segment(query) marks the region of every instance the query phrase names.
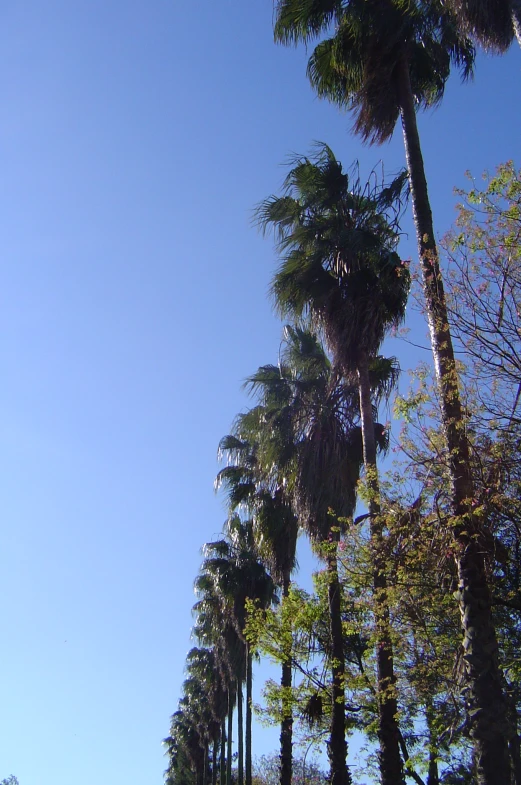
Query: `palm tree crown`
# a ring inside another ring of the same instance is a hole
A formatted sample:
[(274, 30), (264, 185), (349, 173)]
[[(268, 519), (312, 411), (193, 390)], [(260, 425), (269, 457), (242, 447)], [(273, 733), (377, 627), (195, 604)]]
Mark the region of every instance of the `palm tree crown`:
[(355, 118), (355, 131), (365, 139), (380, 143), (391, 137), (400, 114), (402, 101), (399, 63), (405, 60), (410, 72), (411, 87), (417, 107), (434, 106), (441, 100), (452, 63), (460, 68), (465, 79), (472, 73), (474, 50), (471, 42), (460, 30), (453, 15), (437, 0), (416, 0), (406, 3), (393, 0), (279, 0), (276, 11), (275, 39), (283, 43), (309, 42), (323, 33), (328, 34), (334, 26), (334, 35), (319, 42), (308, 61), (308, 77), (319, 95), (353, 111)]
[(357, 177), (343, 172), (341, 164), (327, 145), (320, 145), (312, 158), (300, 157), (287, 175), (283, 196), (271, 196), (257, 208), (258, 221), (263, 228), (274, 227), (282, 262), (272, 284), (272, 291), (278, 308), (283, 315), (299, 318), (309, 316), (324, 332), (328, 344), (346, 376), (355, 368), (361, 355), (374, 356), (388, 330), (404, 318), (410, 279), (408, 270), (396, 252), (400, 203), (398, 199), (402, 192), (405, 176), (401, 175), (388, 187), (362, 187)]

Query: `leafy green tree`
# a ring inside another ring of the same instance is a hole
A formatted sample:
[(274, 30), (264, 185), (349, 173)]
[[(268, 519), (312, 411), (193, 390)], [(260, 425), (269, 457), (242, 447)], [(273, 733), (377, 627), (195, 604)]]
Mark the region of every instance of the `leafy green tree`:
[(510, 776), (507, 742), (510, 731), (505, 719), (506, 708), (498, 662), (498, 644), (492, 615), (490, 593), (483, 554), (476, 541), (483, 523), (473, 510), (474, 486), (452, 341), (416, 118), (416, 109), (434, 105), (441, 100), (452, 63), (462, 68), (464, 77), (471, 74), (474, 52), (470, 41), (461, 34), (453, 16), (444, 4), (435, 1), (403, 3), (399, 0), (278, 0), (274, 36), (283, 43), (307, 42), (334, 29), (334, 35), (319, 42), (309, 60), (308, 75), (318, 94), (352, 110), (355, 116), (355, 131), (368, 141), (383, 142), (392, 136), (397, 120), (401, 117), (424, 290), (450, 474), (455, 558), (459, 577), (458, 598), (462, 622), (466, 673), (472, 710), (472, 732), (477, 751), (478, 782), (489, 785), (506, 782)]

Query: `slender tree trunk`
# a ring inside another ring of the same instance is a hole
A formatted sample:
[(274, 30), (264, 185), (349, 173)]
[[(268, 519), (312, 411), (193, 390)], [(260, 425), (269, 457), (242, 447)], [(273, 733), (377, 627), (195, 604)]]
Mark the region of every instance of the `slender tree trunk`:
[(518, 732), (518, 719), (515, 698), (507, 689), (507, 698), (511, 723), (514, 732), (509, 742), (509, 750), (512, 768), (512, 785), (521, 785), (521, 739)]
[(220, 756), (220, 785), (226, 785), (226, 721), (224, 717), (221, 722), (221, 733)]
[(381, 514), (376, 457), (376, 447), (368, 363), (368, 358), (365, 354), (358, 363), (359, 392), (364, 462), (369, 495), (370, 530), (373, 565), (373, 587), (376, 634), (377, 695), (379, 716), (380, 768), (382, 785), (404, 785), (405, 781), (399, 741), (399, 730), (397, 722), (397, 704), (390, 617), (387, 590), (385, 543)]
[(428, 768), (427, 785), (439, 785), (439, 780), (438, 763), (435, 751), (431, 748), (429, 751), (429, 761)]
[(217, 762), (219, 741), (219, 737), (216, 736), (213, 741), (212, 758), (212, 785), (217, 785)]
[[(243, 699), (242, 678), (237, 678), (237, 713), (238, 735), (238, 785), (244, 785), (244, 734), (243, 711)], [(241, 672), (244, 673), (244, 672), (241, 667)]]
[(226, 785), (232, 785), (232, 746), (233, 724), (233, 691), (231, 685), (230, 685), (228, 693), (228, 723), (227, 744), (226, 767)]
[(440, 271), (424, 168), (417, 127), (415, 109), (407, 60), (405, 55), (397, 66), (400, 105), (407, 163), (410, 179), (414, 218), (416, 227), (433, 356), (440, 396), (442, 420), (446, 438), (452, 487), (453, 515), (452, 529), (455, 542), (455, 558), (459, 577), (458, 596), (462, 622), (464, 659), (468, 686), (468, 705), (477, 758), (477, 782), (481, 785), (502, 785), (510, 780), (510, 765), (508, 751), (508, 740), (511, 734), (498, 662), (498, 646), (491, 611), (491, 602), (479, 533), (479, 523), (471, 511), (474, 491), (471, 473), (469, 448), (462, 411), (442, 279)]
[[(289, 696), (292, 686), (292, 672), (291, 651), (284, 653), (287, 658), (282, 663), (281, 685), (282, 691), (282, 716), (280, 736), (280, 785), (291, 785), (292, 781), (292, 749), (293, 727), (293, 716), (291, 703), (286, 696)], [(290, 588), (290, 576), (288, 572), (284, 577), (282, 589), (283, 600), (288, 597)]]
[(203, 761), (202, 781), (202, 785), (207, 785), (208, 773), (208, 742), (205, 742)]
[(331, 785), (351, 785), (351, 776), (346, 764), (347, 752), (347, 745), (345, 735), (345, 665), (341, 611), (341, 586), (338, 578), (337, 561), (337, 548), (339, 536), (338, 532), (331, 532), (330, 550), (327, 555), (328, 579), (328, 598), (330, 621), (330, 630), (332, 646), (332, 710), (330, 739), (328, 745), (328, 755), (330, 763), (330, 779)]
[(245, 748), (245, 785), (252, 785), (252, 681), (253, 677), (252, 670), (252, 655), (248, 642), (246, 645), (246, 725)]
[(512, 785), (521, 785), (521, 739), (517, 732), (516, 732), (509, 742), (509, 748), (512, 764)]

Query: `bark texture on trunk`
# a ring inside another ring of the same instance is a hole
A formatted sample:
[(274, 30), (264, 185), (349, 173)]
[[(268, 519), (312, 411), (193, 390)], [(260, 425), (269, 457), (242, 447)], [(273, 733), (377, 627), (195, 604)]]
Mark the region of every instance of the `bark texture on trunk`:
[(456, 560), (459, 582), (457, 595), (462, 619), (464, 660), (467, 680), (467, 700), (471, 722), (471, 731), (476, 747), (478, 778), (479, 785), (501, 785), (510, 780), (510, 766), (508, 748), (510, 729), (498, 662), (498, 648), (491, 610), (491, 602), (479, 533), (479, 526), (472, 513), (473, 485), (471, 473), (469, 448), (462, 411), (442, 279), (440, 270), (424, 167), (419, 138), (408, 64), (405, 55), (397, 66), (400, 105), (407, 164), (410, 178), (414, 219), (417, 233), (424, 292), (435, 368), (440, 395), (442, 420), (446, 438), (451, 479), (454, 521), (452, 528), (455, 541)]
[(331, 785), (351, 785), (351, 775), (346, 765), (347, 753), (347, 745), (345, 735), (345, 666), (341, 609), (341, 588), (338, 578), (336, 549), (339, 537), (338, 533), (332, 533), (332, 539), (334, 543), (334, 552), (330, 552), (327, 557), (328, 577), (328, 599), (332, 648), (332, 709), (330, 738), (328, 744), (328, 755), (330, 763), (330, 779)]
[(373, 563), (373, 588), (376, 635), (376, 658), (377, 670), (379, 725), (378, 733), (380, 746), (380, 768), (382, 785), (405, 785), (402, 759), (400, 753), (400, 738), (397, 717), (396, 679), (394, 673), (394, 668), (387, 586), (384, 531), (382, 526), (376, 458), (376, 447), (368, 363), (368, 356), (361, 357), (358, 366), (359, 391), (364, 462), (370, 498), (369, 503), (371, 547)]
[[(291, 706), (285, 706), (283, 697), (281, 729), (280, 734), (280, 785), (291, 785), (292, 781), (292, 749), (293, 727), (293, 716)], [(287, 659), (282, 663), (281, 686), (284, 695), (290, 691), (292, 686), (292, 673), (291, 652), (285, 652)], [(288, 597), (290, 588), (290, 576), (286, 575), (283, 582), (282, 592), (283, 598)]]

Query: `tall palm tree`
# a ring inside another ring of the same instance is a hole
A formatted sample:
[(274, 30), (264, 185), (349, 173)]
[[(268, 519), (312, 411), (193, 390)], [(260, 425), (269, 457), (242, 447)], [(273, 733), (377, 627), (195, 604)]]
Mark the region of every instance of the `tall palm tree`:
[(183, 697), (180, 704), (193, 725), (199, 740), (199, 746), (203, 752), (198, 773), (198, 785), (208, 785), (209, 759), (209, 748), (215, 734), (215, 725), (208, 699), (205, 685), (197, 675), (189, 673), (183, 684)]
[(259, 404), (237, 420), (235, 432), (241, 438), (256, 438), (257, 457), (264, 470), (292, 501), (300, 522), (326, 561), (327, 569), (330, 635), (332, 643), (331, 678), (331, 725), (328, 749), (332, 785), (347, 785), (352, 781), (346, 765), (347, 748), (345, 734), (345, 659), (341, 612), (342, 592), (337, 569), (337, 547), (343, 520), (352, 516), (356, 501), (356, 486), (362, 461), (360, 432), (356, 422), (355, 392), (332, 366), (324, 350), (315, 336), (301, 329), (287, 327), (285, 348), (279, 366), (263, 366), (246, 383), (259, 399)]
[(239, 573), (239, 582), (240, 590), (235, 599), (234, 612), (235, 621), (245, 646), (246, 662), (246, 785), (251, 785), (252, 771), (252, 674), (253, 651), (244, 635), (246, 621), (246, 600), (252, 600), (261, 608), (266, 608), (278, 601), (275, 584), (264, 563), (259, 557), (255, 541), (253, 521), (241, 521), (238, 515), (231, 515), (225, 525), (225, 534), (231, 545), (231, 554), (235, 560), (235, 566)]
[(308, 75), (318, 94), (352, 110), (355, 116), (355, 131), (368, 141), (381, 143), (391, 137), (399, 117), (401, 118), (433, 357), (440, 395), (441, 415), (446, 438), (448, 467), (452, 488), (452, 527), (459, 580), (458, 596), (462, 621), (464, 656), (479, 782), (488, 784), (506, 782), (509, 776), (508, 739), (510, 733), (499, 665), (497, 639), (491, 611), (491, 601), (479, 533), (484, 524), (473, 510), (474, 487), (471, 472), (470, 450), (466, 433), (431, 210), (416, 118), (416, 109), (431, 106), (441, 101), (452, 63), (461, 68), (464, 78), (472, 72), (474, 53), (471, 42), (461, 34), (455, 19), (444, 4), (436, 0), (414, 0), (405, 4), (399, 0), (278, 0), (275, 24), (275, 38), (284, 43), (308, 42), (322, 33), (328, 34), (334, 24), (335, 33), (317, 45), (309, 60)]
[[(292, 573), (296, 566), (296, 550), (298, 531), (298, 520), (279, 483), (275, 488), (264, 473), (256, 454), (256, 445), (247, 439), (242, 439), (232, 433), (222, 439), (219, 446), (219, 456), (227, 458), (227, 465), (219, 473), (216, 480), (216, 488), (226, 488), (231, 513), (243, 507), (252, 521), (255, 549), (277, 585), (281, 587), (283, 599), (289, 595)], [(283, 696), (280, 741), (280, 785), (291, 785), (292, 777), (293, 716), (291, 704), (286, 697), (292, 686), (292, 670), (291, 651), (287, 651), (287, 657), (282, 664), (281, 687)]]
[(263, 227), (274, 226), (283, 261), (271, 285), (281, 314), (299, 320), (308, 316), (322, 331), (346, 380), (357, 378), (365, 469), (368, 487), (377, 639), (376, 651), (379, 709), (380, 764), (383, 785), (396, 785), (404, 781), (397, 721), (397, 706), (384, 555), (384, 530), (380, 507), (376, 458), (375, 424), (373, 414), (373, 389), (370, 376), (371, 367), (377, 360), (383, 365), (377, 354), (386, 332), (404, 319), (409, 286), (409, 274), (395, 251), (398, 238), (395, 225), (386, 221), (383, 211), (392, 209), (397, 187), (370, 191), (349, 178), (327, 145), (318, 149), (314, 158), (299, 158), (287, 177), (283, 196), (269, 198), (258, 208)]
[(194, 779), (194, 773), (193, 753), (200, 755), (199, 739), (195, 734), (194, 729), (180, 707), (171, 717), (170, 735), (163, 741), (168, 757), (168, 765), (165, 775), (165, 780), (168, 785), (197, 785)]
[(206, 569), (206, 562), (194, 582), (194, 588), (198, 599), (193, 608), (193, 612), (196, 617), (193, 634), (200, 644), (212, 648), (219, 673), (226, 691), (226, 704), (227, 726), (223, 715), (221, 727), (220, 785), (231, 785), (232, 769), (232, 728), (233, 714), (237, 693), (237, 681), (241, 676), (244, 661), (243, 646), (233, 622), (223, 606), (223, 600), (211, 571)]
[(204, 546), (205, 557), (201, 571), (212, 581), (215, 592), (219, 600), (225, 623), (232, 625), (238, 638), (237, 679), (238, 741), (239, 763), (238, 769), (239, 785), (243, 780), (244, 773), (243, 756), (244, 752), (243, 743), (244, 737), (242, 715), (243, 704), (242, 685), (246, 680), (246, 768), (249, 780), (251, 776), (251, 757), (252, 653), (244, 634), (247, 611), (247, 599), (252, 600), (262, 607), (267, 607), (277, 600), (274, 583), (255, 553), (251, 521), (243, 522), (235, 515), (226, 520), (223, 539), (209, 543)]
[(190, 679), (183, 682), (183, 696), (180, 700), (178, 710), (172, 717), (170, 736), (165, 742), (168, 748), (171, 761), (171, 768), (175, 771), (179, 762), (174, 759), (174, 755), (186, 756), (189, 761), (191, 770), (195, 776), (192, 785), (206, 785), (206, 781), (208, 758), (208, 728), (209, 714), (200, 682), (196, 679)]
[(194, 647), (188, 652), (186, 669), (189, 678), (201, 684), (205, 702), (211, 715), (207, 718), (208, 726), (208, 734), (212, 744), (212, 785), (216, 785), (217, 773), (217, 759), (223, 722), (227, 712), (227, 693), (217, 663), (216, 653), (210, 648), (200, 648)]
[(197, 785), (194, 776), (193, 751), (200, 755), (199, 740), (195, 733), (191, 724), (182, 709), (178, 708), (171, 718), (170, 735), (162, 741), (168, 757), (168, 766), (165, 772), (165, 781), (167, 785)]

